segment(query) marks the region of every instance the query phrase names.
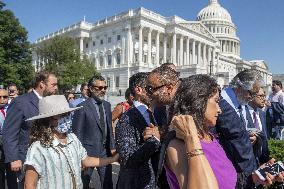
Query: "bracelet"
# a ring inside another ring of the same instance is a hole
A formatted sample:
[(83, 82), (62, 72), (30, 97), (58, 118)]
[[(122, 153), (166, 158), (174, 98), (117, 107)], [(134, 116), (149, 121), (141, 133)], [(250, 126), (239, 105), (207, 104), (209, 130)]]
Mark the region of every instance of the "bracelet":
[(190, 152), (185, 152), (187, 153), (187, 157), (190, 158), (195, 157), (193, 156), (203, 155), (204, 154), (203, 149), (196, 149)]

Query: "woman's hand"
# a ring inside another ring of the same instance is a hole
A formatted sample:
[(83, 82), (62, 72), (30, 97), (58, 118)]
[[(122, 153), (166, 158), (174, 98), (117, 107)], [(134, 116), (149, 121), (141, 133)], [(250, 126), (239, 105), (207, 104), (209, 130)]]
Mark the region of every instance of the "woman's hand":
[(176, 137), (186, 142), (187, 138), (198, 138), (198, 134), (196, 126), (192, 116), (188, 115), (180, 115), (178, 116), (174, 116), (171, 122), (171, 126), (176, 132)]
[(114, 162), (118, 162), (119, 158), (119, 154), (117, 153), (111, 157), (112, 160), (110, 161)]

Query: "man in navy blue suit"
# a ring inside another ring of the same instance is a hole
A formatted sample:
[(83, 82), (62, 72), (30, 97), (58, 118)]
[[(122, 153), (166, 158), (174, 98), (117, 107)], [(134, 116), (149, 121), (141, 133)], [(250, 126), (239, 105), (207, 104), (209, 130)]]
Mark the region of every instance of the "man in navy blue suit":
[[(105, 80), (102, 76), (93, 76), (88, 83), (89, 90), (91, 96), (77, 106), (83, 106), (83, 108), (75, 112), (73, 118), (73, 122), (72, 127), (73, 131), (86, 149), (88, 155), (96, 157), (110, 157), (115, 151), (115, 144), (113, 136), (112, 127), (112, 123), (111, 106), (109, 102), (103, 100), (105, 94), (108, 87)], [(105, 167), (98, 167), (97, 170), (100, 177), (101, 184), (103, 189), (113, 189), (112, 178), (112, 167), (113, 166), (109, 165)], [(82, 177), (83, 185), (84, 189), (89, 187), (90, 179), (94, 168), (89, 168), (82, 172)]]
[(247, 129), (249, 132), (250, 139), (253, 145), (253, 148), (254, 152), (258, 165), (260, 165), (269, 161), (269, 155), (267, 137), (267, 132), (266, 115), (262, 108), (264, 108), (266, 99), (265, 101), (266, 96), (264, 91), (262, 87), (258, 92), (254, 94), (252, 99), (248, 104), (246, 107), (246, 125)]
[(225, 89), (221, 92), (221, 99), (219, 104), (222, 112), (219, 116), (217, 121), (216, 130), (219, 135), (220, 142), (222, 145), (228, 157), (232, 162), (238, 174), (237, 189), (249, 189), (254, 188), (254, 182), (259, 181), (259, 178), (255, 174), (251, 174), (257, 169), (257, 165), (255, 156), (254, 156), (252, 143), (250, 141), (249, 135), (246, 129), (245, 113), (245, 109), (241, 108), (253, 99), (253, 94), (256, 94), (262, 86), (263, 83), (260, 75), (257, 71), (251, 70), (244, 70), (236, 75), (232, 80), (229, 87)]
[[(41, 98), (45, 96), (56, 94), (57, 90), (57, 79), (55, 75), (50, 73), (45, 72), (41, 72), (36, 75), (35, 81), (35, 85), (33, 91), (20, 96), (14, 99), (9, 106), (7, 111), (7, 115), (3, 127), (3, 145), (5, 158), (5, 162), (10, 164), (11, 171), (16, 172), (17, 176), (18, 183), (10, 183), (14, 186), (10, 186), (8, 181), (8, 188), (23, 188), (24, 179), (24, 175), (22, 171), (22, 166), (26, 158), (26, 154), (29, 146), (29, 137), (30, 129), (32, 125), (30, 122), (26, 122), (25, 120), (38, 114), (38, 103)], [(9, 175), (7, 175), (7, 180), (10, 180)]]

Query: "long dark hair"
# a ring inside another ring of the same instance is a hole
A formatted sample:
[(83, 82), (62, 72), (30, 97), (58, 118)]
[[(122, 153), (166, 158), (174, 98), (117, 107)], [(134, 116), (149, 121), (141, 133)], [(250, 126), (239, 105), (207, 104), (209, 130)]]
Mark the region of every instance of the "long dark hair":
[(39, 141), (42, 146), (47, 147), (52, 147), (53, 135), (52, 131), (53, 127), (50, 122), (51, 120), (50, 116), (49, 118), (46, 118), (35, 120), (31, 129), (30, 138), (30, 144), (32, 144), (34, 142)]
[(194, 75), (187, 78), (182, 79), (181, 83), (178, 89), (173, 103), (170, 109), (170, 121), (174, 115), (191, 115), (193, 118), (197, 127), (197, 129), (202, 138), (203, 136), (209, 132), (205, 124), (205, 113), (208, 99), (215, 95), (219, 91), (219, 87), (215, 79), (210, 76), (202, 74), (197, 74), (199, 75)]

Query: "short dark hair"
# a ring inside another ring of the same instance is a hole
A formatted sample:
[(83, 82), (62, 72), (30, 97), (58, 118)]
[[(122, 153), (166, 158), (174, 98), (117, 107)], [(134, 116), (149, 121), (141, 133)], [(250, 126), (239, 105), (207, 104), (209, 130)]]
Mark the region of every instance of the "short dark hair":
[(94, 82), (97, 80), (101, 81), (105, 81), (105, 78), (103, 76), (99, 75), (94, 75), (88, 82), (88, 87), (93, 87), (94, 86)]
[(45, 82), (45, 83), (47, 82), (49, 77), (51, 76), (49, 75), (54, 75), (54, 76), (56, 75), (52, 73), (47, 71), (41, 71), (37, 73), (34, 80), (34, 85), (33, 83), (34, 88), (38, 87), (40, 83), (41, 82)]
[(88, 83), (84, 82), (86, 83), (81, 84), (80, 91), (82, 91), (86, 85), (87, 87), (88, 85)]
[(175, 64), (173, 63), (165, 62), (167, 63), (163, 63), (160, 67), (166, 67), (175, 66)]
[(140, 72), (138, 73), (137, 73), (133, 75), (129, 78), (129, 88), (132, 94), (135, 95), (135, 89), (136, 87), (140, 87), (145, 88), (146, 86), (146, 80), (149, 74), (148, 72)]
[(283, 88), (282, 83), (282, 82), (278, 80), (274, 80), (271, 82), (278, 86), (282, 89)]
[(130, 88), (127, 88), (125, 92), (125, 99), (128, 99), (132, 94)]
[(198, 131), (201, 136), (208, 132), (205, 126), (205, 113), (208, 99), (215, 95), (220, 90), (219, 86), (214, 78), (208, 75), (202, 74), (197, 74), (199, 75), (194, 75), (187, 78), (182, 79), (179, 87), (176, 93), (173, 104), (170, 108), (170, 121), (174, 115), (191, 115), (195, 122)]
[(165, 84), (176, 83), (179, 79), (179, 73), (177, 72), (173, 69), (167, 66), (161, 66), (159, 67), (158, 67), (151, 71), (151, 74), (155, 74), (159, 75), (159, 78), (158, 79), (160, 80), (161, 84)]
[(17, 87), (18, 86), (14, 83), (10, 83), (8, 86), (8, 88), (9, 88), (13, 86)]

